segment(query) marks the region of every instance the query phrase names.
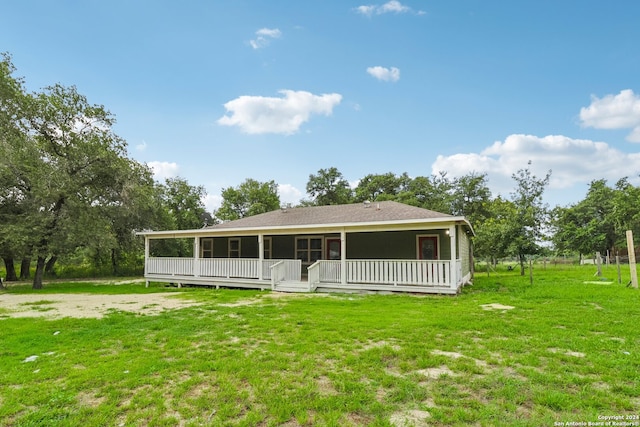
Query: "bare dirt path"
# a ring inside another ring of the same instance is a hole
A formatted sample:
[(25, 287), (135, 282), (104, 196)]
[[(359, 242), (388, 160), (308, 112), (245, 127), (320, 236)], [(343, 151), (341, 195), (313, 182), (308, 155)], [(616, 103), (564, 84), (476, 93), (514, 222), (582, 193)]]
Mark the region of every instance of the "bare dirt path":
[(65, 317), (84, 318), (101, 318), (111, 309), (149, 315), (158, 314), (163, 311), (197, 305), (197, 302), (175, 297), (178, 292), (165, 292), (163, 293), (112, 295), (80, 294), (12, 294), (0, 293), (0, 320), (4, 317), (30, 317), (59, 318)]

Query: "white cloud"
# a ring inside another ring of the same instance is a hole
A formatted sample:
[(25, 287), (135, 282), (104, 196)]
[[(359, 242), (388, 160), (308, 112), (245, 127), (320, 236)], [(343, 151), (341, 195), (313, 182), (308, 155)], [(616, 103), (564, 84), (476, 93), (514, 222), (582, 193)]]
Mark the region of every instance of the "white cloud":
[(175, 177), (178, 175), (179, 167), (177, 163), (173, 162), (169, 162), (151, 161), (146, 164), (152, 169), (154, 174), (154, 178), (158, 181), (162, 181), (167, 178)]
[(211, 213), (218, 209), (221, 205), (223, 201), (223, 199), (221, 195), (213, 195), (207, 194), (202, 200), (203, 203), (207, 212)]
[(592, 96), (591, 104), (587, 107), (580, 108), (580, 118), (582, 126), (600, 129), (626, 129), (631, 128), (632, 132), (627, 136), (627, 140), (631, 142), (640, 142), (640, 95), (636, 95), (632, 90), (626, 89), (615, 95), (607, 95), (602, 98)]
[(278, 184), (278, 193), (280, 197), (281, 202), (285, 204), (290, 203), (293, 205), (297, 204), (302, 198), (303, 194), (299, 189), (290, 184)]
[(341, 102), (342, 96), (336, 93), (317, 95), (304, 91), (283, 90), (278, 92), (284, 97), (241, 96), (224, 104), (225, 109), (232, 115), (226, 115), (220, 118), (217, 123), (224, 126), (237, 126), (246, 134), (261, 134), (270, 133), (290, 135), (299, 131), (301, 125), (309, 120), (311, 115), (318, 114), (328, 116), (332, 114), (333, 108)]
[(253, 49), (258, 49), (266, 47), (270, 44), (271, 40), (275, 39), (280, 38), (282, 34), (280, 30), (276, 29), (263, 28), (256, 31), (256, 38), (249, 41), (249, 43)]
[(141, 144), (136, 145), (136, 147), (135, 147), (137, 151), (142, 152), (146, 150), (147, 146), (147, 145), (146, 141), (143, 140)]
[[(506, 195), (515, 187), (511, 176), (519, 170), (528, 167), (528, 161), (532, 161), (530, 169), (537, 177), (544, 177), (548, 170), (552, 170), (549, 189), (569, 189), (575, 186), (584, 185), (596, 179), (605, 179), (615, 181), (627, 175), (632, 175), (640, 169), (640, 153), (624, 153), (603, 142), (596, 142), (589, 140), (574, 139), (560, 135), (552, 135), (541, 137), (530, 135), (513, 134), (508, 136), (503, 143), (499, 140), (479, 153), (456, 154), (449, 156), (438, 156), (432, 167), (432, 174), (443, 170), (451, 177), (463, 176), (471, 172), (487, 173), (492, 192)], [(624, 164), (625, 170), (619, 169)]]
[(410, 11), (410, 8), (401, 4), (400, 1), (392, 0), (379, 7), (377, 12), (380, 14), (385, 13), (404, 13)]
[[(379, 15), (389, 13), (393, 13), (398, 14), (412, 12), (411, 8), (402, 4), (402, 3), (396, 0), (392, 0), (380, 5), (362, 5), (355, 8), (354, 10), (358, 13), (369, 17), (373, 15)], [(422, 11), (418, 11), (417, 14), (419, 15), (423, 15), (426, 13)]]
[(376, 66), (367, 68), (367, 73), (379, 80), (384, 81), (397, 82), (400, 78), (400, 70), (395, 67), (388, 68), (380, 66)]

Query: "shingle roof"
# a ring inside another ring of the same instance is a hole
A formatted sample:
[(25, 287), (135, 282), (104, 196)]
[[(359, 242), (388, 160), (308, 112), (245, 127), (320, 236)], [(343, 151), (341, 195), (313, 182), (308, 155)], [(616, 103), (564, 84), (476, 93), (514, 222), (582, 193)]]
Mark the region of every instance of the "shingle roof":
[(392, 201), (372, 202), (368, 207), (361, 203), (355, 204), (289, 208), (261, 214), (207, 227), (207, 229), (270, 227), (303, 226), (311, 225), (363, 223), (407, 220), (434, 219), (441, 218), (445, 221), (454, 217), (449, 215)]

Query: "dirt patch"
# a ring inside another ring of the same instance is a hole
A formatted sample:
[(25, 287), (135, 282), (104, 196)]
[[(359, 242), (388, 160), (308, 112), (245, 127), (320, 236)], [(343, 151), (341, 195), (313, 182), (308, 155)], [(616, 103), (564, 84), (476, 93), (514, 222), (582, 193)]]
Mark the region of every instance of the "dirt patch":
[(492, 304), (487, 304), (481, 305), (482, 309), (485, 310), (491, 311), (492, 310), (505, 310), (503, 311), (515, 309), (514, 308), (516, 307), (504, 305), (497, 303), (490, 303)]
[(173, 292), (160, 293), (117, 295), (74, 294), (0, 294), (0, 308), (5, 310), (0, 318), (7, 317), (17, 318), (30, 317), (42, 317), (52, 319), (67, 317), (80, 318), (101, 318), (111, 310), (125, 311), (143, 315), (156, 315), (165, 310), (176, 309), (193, 306), (201, 303), (174, 297), (179, 293)]
[(414, 426), (424, 426), (428, 425), (427, 419), (431, 416), (429, 412), (425, 411), (417, 410), (409, 410), (401, 412), (397, 412), (391, 415), (389, 421), (392, 425), (397, 427)]
[(293, 299), (306, 298), (325, 297), (329, 294), (309, 293), (294, 293), (280, 292), (272, 291), (261, 295), (257, 297), (238, 301), (233, 303), (224, 303), (218, 304), (219, 306), (232, 308), (236, 307), (240, 307), (249, 306), (257, 304), (264, 303), (266, 298), (277, 300), (282, 299)]
[(458, 376), (454, 372), (447, 367), (448, 366), (442, 365), (444, 366), (418, 370), (416, 372), (430, 379), (437, 379), (444, 375), (453, 376)]

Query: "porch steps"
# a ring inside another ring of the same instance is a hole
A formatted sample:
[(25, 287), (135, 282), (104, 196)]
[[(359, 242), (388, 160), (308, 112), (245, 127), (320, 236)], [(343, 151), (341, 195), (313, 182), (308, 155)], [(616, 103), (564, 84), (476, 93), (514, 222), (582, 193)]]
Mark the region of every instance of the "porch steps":
[(312, 292), (309, 288), (309, 283), (301, 281), (300, 282), (292, 281), (286, 281), (276, 285), (274, 291), (280, 292), (299, 293), (307, 293)]

